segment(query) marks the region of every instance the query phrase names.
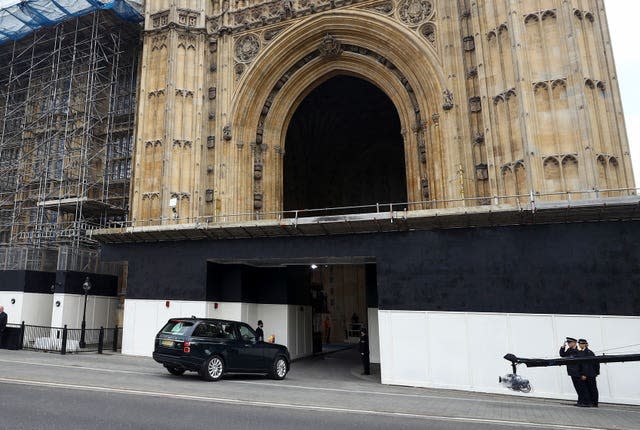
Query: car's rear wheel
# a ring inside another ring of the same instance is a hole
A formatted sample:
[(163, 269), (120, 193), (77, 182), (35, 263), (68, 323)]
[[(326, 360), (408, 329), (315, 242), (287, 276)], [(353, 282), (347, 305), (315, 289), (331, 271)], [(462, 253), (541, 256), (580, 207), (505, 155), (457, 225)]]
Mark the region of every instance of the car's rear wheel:
[(284, 379), (288, 372), (289, 368), (288, 364), (285, 358), (279, 355), (274, 361), (270, 375), (273, 379), (280, 380)]
[(166, 368), (170, 374), (177, 376), (180, 376), (185, 373), (185, 369), (171, 366), (166, 366)]
[(217, 381), (221, 379), (224, 373), (224, 363), (221, 357), (214, 355), (204, 362), (200, 374), (203, 379), (210, 381)]

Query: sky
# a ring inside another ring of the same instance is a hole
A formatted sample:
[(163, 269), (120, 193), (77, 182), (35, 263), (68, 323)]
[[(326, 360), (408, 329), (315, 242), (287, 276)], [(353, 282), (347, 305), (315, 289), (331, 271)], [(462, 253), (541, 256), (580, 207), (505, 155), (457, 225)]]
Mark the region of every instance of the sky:
[(636, 35), (632, 30), (637, 24), (636, 18), (640, 12), (640, 1), (634, 0), (604, 0), (606, 9), (619, 84), (621, 92), (628, 136), (636, 181), (636, 188), (640, 187), (640, 83), (637, 78), (640, 71), (640, 51), (637, 47)]
[[(621, 92), (628, 136), (636, 181), (636, 187), (640, 188), (640, 80), (635, 78), (640, 71), (640, 51), (637, 47), (636, 34), (632, 31), (637, 23), (637, 18), (640, 14), (640, 0), (604, 0), (618, 75), (618, 80)], [(0, 7), (20, 2), (18, 0), (0, 0)]]

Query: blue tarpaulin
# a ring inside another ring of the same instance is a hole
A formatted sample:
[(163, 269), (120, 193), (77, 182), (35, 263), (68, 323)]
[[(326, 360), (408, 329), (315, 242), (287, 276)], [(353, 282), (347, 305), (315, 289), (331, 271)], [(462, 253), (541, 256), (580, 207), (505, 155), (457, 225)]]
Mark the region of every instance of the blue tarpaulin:
[(43, 27), (53, 26), (70, 18), (88, 14), (98, 10), (111, 10), (122, 19), (131, 22), (141, 22), (144, 18), (137, 4), (126, 0), (0, 0), (0, 45), (12, 40), (18, 40)]

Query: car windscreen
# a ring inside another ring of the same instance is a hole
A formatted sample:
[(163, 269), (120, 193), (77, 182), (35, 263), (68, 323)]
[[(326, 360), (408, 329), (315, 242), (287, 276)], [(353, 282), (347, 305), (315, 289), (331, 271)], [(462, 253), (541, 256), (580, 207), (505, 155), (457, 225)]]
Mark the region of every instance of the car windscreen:
[(183, 335), (195, 324), (190, 321), (175, 320), (171, 320), (161, 329), (162, 333), (179, 335)]

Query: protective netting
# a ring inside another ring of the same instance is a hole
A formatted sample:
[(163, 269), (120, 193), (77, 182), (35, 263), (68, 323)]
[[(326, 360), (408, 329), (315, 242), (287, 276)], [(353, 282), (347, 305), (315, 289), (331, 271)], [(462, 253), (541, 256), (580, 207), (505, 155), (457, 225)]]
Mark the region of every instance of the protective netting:
[(144, 19), (140, 8), (140, 1), (117, 0), (0, 0), (0, 45), (12, 40), (17, 40), (43, 27), (53, 26), (70, 18), (87, 14), (100, 9), (105, 10), (111, 10), (123, 20), (134, 22), (139, 22)]

